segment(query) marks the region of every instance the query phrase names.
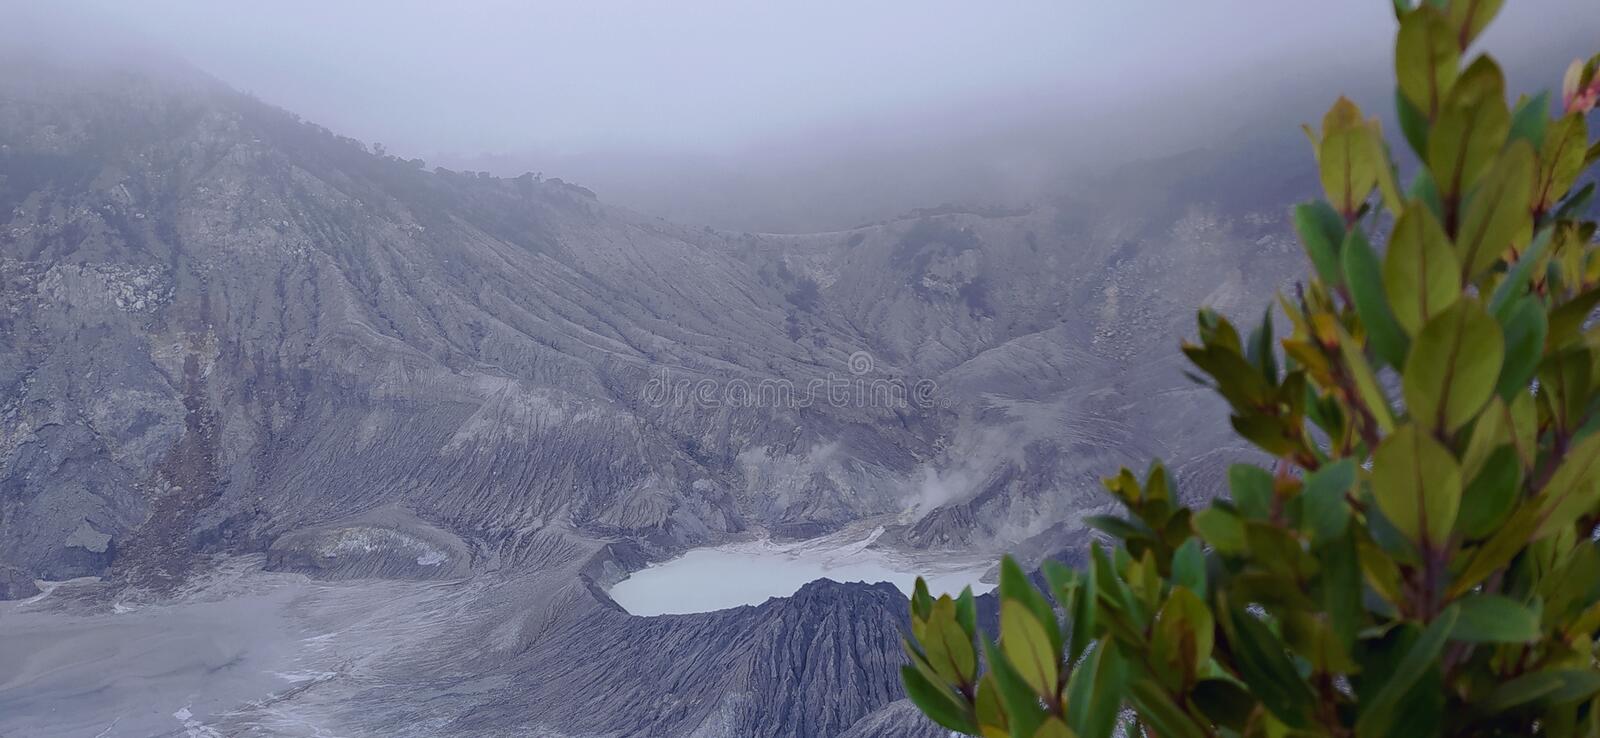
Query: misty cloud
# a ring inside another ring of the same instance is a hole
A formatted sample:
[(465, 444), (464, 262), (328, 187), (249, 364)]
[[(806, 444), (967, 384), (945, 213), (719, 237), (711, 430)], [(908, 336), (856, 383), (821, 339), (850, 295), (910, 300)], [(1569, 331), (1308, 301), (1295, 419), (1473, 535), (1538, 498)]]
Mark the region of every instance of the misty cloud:
[[(1032, 95), (1093, 101), (1097, 107), (1162, 95), (1263, 65), (1360, 54), (1388, 43), (1392, 21), (1387, 2), (1326, 3), (1163, 0), (1137, 3), (911, 1), (699, 0), (692, 2), (427, 2), (417, 1), (218, 3), (201, 0), (154, 0), (136, 3), (97, 1), (28, 4), (6, 14), (49, 34), (122, 33), (185, 58), (231, 84), (339, 130), (407, 152), (677, 148), (720, 150), (895, 111), (946, 109), (951, 101)], [(1593, 0), (1516, 4), (1489, 44), (1594, 19)]]
[[(1256, 117), (1256, 130), (1282, 133), (1319, 114), (1335, 89), (1379, 110), (1391, 107), (1381, 67), (1395, 22), (1386, 0), (1340, 3), (1158, 0), (1136, 3), (797, 0), (642, 2), (391, 1), (220, 3), (193, 0), (0, 2), (10, 23), (0, 29), (0, 46), (80, 56), (136, 49), (130, 56), (180, 58), (238, 88), (339, 132), (436, 165), (507, 175), (536, 170), (589, 185), (609, 200), (676, 220), (743, 230), (807, 231), (844, 228), (952, 200), (1012, 205), (1036, 200), (1079, 172), (1167, 154), (1211, 142)], [(1483, 41), (1511, 69), (1513, 90), (1550, 88), (1563, 62), (1586, 51), (1600, 32), (1596, 0), (1543, 0), (1512, 4)]]

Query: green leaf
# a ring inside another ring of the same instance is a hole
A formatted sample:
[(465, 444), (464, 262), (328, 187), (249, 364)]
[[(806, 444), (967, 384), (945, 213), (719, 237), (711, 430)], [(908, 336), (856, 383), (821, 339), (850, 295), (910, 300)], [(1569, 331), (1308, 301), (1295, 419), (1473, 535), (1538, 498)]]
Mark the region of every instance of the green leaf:
[(1321, 603), (1328, 615), (1328, 627), (1344, 652), (1348, 654), (1354, 644), (1363, 619), (1362, 574), (1357, 540), (1351, 531), (1339, 538), (1320, 545), (1317, 550), (1322, 569), (1318, 583), (1321, 590)]
[(924, 620), (931, 616), (933, 600), (930, 594), (925, 580), (919, 576), (915, 582), (913, 595), (910, 600), (913, 617)]
[(977, 733), (977, 727), (971, 717), (958, 701), (958, 697), (950, 690), (930, 683), (923, 674), (911, 666), (907, 665), (901, 667), (902, 680), (905, 686), (907, 695), (920, 710), (937, 724), (951, 730), (967, 733)]
[(1495, 391), (1502, 398), (1510, 398), (1521, 392), (1527, 392), (1541, 360), (1548, 330), (1544, 306), (1535, 296), (1527, 295), (1509, 304), (1503, 317), (1498, 317), (1505, 337), (1505, 357)]
[(1055, 699), (1059, 667), (1058, 652), (1053, 648), (1044, 627), (1026, 604), (1014, 599), (1003, 598), (1001, 604), (1001, 647), (1008, 661), (1028, 686), (1044, 699)]
[(1277, 573), (1290, 580), (1296, 580), (1309, 575), (1314, 568), (1300, 541), (1292, 531), (1271, 522), (1251, 521), (1246, 524), (1246, 538), (1252, 555), (1259, 566), (1268, 571)]
[(980, 682), (976, 691), (974, 702), (974, 711), (980, 734), (987, 736), (992, 733), (1010, 736), (1009, 722), (995, 678), (992, 673), (986, 675)]
[(1373, 152), (1369, 155), (1377, 162), (1378, 174), (1378, 184), (1382, 205), (1395, 215), (1404, 207), (1404, 199), (1398, 180), (1399, 174), (1397, 165), (1393, 161), (1387, 142), (1384, 140), (1379, 122), (1375, 119), (1368, 122), (1369, 134), (1366, 139)]
[(1002, 556), (1000, 576), (1000, 597), (1013, 599), (1025, 605), (1048, 636), (1048, 642), (1053, 651), (1059, 654), (1062, 648), (1062, 635), (1052, 607), (1049, 601), (1032, 583), (1012, 556)]
[(1190, 537), (1176, 549), (1172, 559), (1170, 580), (1174, 586), (1182, 586), (1204, 596), (1207, 591), (1206, 565), (1200, 538)]
[(1493, 451), (1482, 464), (1482, 468), (1464, 491), (1455, 530), (1466, 540), (1482, 538), (1494, 532), (1510, 513), (1520, 487), (1521, 467), (1514, 448), (1506, 444)]
[(1597, 304), (1600, 304), (1600, 288), (1585, 291), (1557, 307), (1549, 313), (1547, 341), (1551, 347), (1562, 347), (1577, 341), (1581, 335), (1582, 327)]
[[(1536, 148), (1542, 146), (1546, 139), (1546, 130), (1548, 126), (1550, 103), (1549, 93), (1545, 91), (1531, 98), (1524, 97), (1513, 110), (1511, 128), (1508, 136), (1510, 141), (1525, 141)], [(1579, 156), (1581, 161), (1581, 144)]]
[(1407, 14), (1401, 21), (1395, 44), (1395, 66), (1400, 92), (1425, 118), (1431, 118), (1438, 112), (1457, 76), (1460, 60), (1460, 50), (1451, 26), (1442, 14), (1431, 8), (1424, 7)]
[(1138, 521), (1124, 518), (1113, 515), (1096, 515), (1083, 517), (1083, 523), (1092, 528), (1099, 530), (1124, 541), (1136, 541), (1141, 540), (1154, 541), (1156, 536), (1149, 528)]
[(1099, 607), (1099, 588), (1096, 568), (1091, 566), (1086, 568), (1080, 579), (1082, 591), (1068, 613), (1072, 622), (1072, 630), (1070, 642), (1064, 655), (1073, 660), (1080, 659), (1097, 635), (1096, 614)]
[(1329, 285), (1339, 285), (1341, 274), (1339, 252), (1345, 233), (1342, 217), (1327, 202), (1319, 200), (1300, 204), (1293, 209), (1294, 226), (1319, 277)]
[(1473, 418), (1494, 393), (1504, 356), (1504, 340), (1498, 323), (1474, 300), (1462, 299), (1450, 308), (1430, 319), (1418, 335), (1408, 356), (1402, 382), (1402, 390), (1412, 418), (1440, 431), (1452, 432)]
[(1591, 434), (1571, 447), (1550, 480), (1535, 499), (1540, 521), (1533, 535), (1535, 541), (1570, 526), (1595, 505), (1600, 488), (1600, 440), (1600, 434)]
[(1439, 545), (1448, 539), (1458, 511), (1462, 492), (1460, 467), (1449, 450), (1414, 424), (1407, 424), (1397, 430), (1382, 442), (1372, 458), (1372, 488), (1378, 507), (1389, 521), (1410, 540)]
[(1532, 221), (1528, 206), (1531, 197), (1534, 173), (1534, 155), (1532, 147), (1525, 142), (1515, 142), (1500, 157), (1468, 204), (1464, 223), (1456, 244), (1462, 268), (1461, 277), (1464, 281), (1472, 280), (1490, 267), (1513, 245), (1525, 244), (1531, 239)]
[(1407, 191), (1407, 197), (1422, 203), (1437, 219), (1443, 217), (1443, 201), (1437, 185), (1430, 172), (1425, 168), (1421, 168), (1416, 171), (1411, 185)]
[[(1546, 213), (1563, 197), (1584, 170), (1584, 149), (1589, 143), (1589, 128), (1581, 114), (1574, 113), (1559, 119), (1546, 132), (1542, 138), (1530, 143), (1539, 148), (1539, 175), (1534, 183), (1533, 208), (1540, 213)], [(1541, 113), (1550, 108), (1545, 106)]]
[(1157, 683), (1149, 679), (1138, 679), (1129, 685), (1128, 697), (1137, 709), (1141, 718), (1162, 738), (1204, 738), (1204, 734), (1191, 718), (1183, 712)]
[(943, 595), (934, 603), (932, 615), (925, 624), (923, 637), (921, 642), (929, 663), (940, 677), (952, 684), (973, 684), (976, 668), (976, 655), (972, 640), (975, 634), (962, 628), (957, 619), (956, 602), (947, 595)]
[(1237, 732), (1243, 732), (1257, 703), (1254, 697), (1239, 684), (1229, 679), (1217, 678), (1201, 679), (1190, 692), (1190, 697), (1201, 713), (1216, 724)]
[(1497, 448), (1511, 440), (1510, 423), (1510, 415), (1506, 402), (1498, 397), (1491, 399), (1488, 407), (1480, 415), (1473, 425), (1466, 449), (1461, 455), (1461, 467), (1464, 479), (1470, 480), (1476, 477), (1483, 464)]
[(985, 640), (983, 644), (985, 661), (988, 665), (1014, 735), (1031, 735), (1043, 722), (1047, 714), (1039, 695), (1035, 693), (997, 646)]
[(1052, 716), (1047, 719), (1034, 734), (1032, 738), (1074, 738), (1072, 731), (1058, 718)]
[(1538, 411), (1532, 393), (1521, 393), (1505, 403), (1506, 411), (1503, 421), (1509, 430), (1512, 444), (1516, 449), (1524, 472), (1533, 469), (1537, 454), (1536, 441), (1539, 431)]
[(1270, 515), (1271, 503), (1273, 496), (1273, 480), (1270, 472), (1252, 464), (1237, 463), (1230, 466), (1228, 470), (1228, 479), (1231, 498), (1240, 511), (1248, 517), (1256, 519), (1265, 519)]
[(1225, 555), (1234, 556), (1245, 554), (1248, 550), (1243, 522), (1234, 514), (1216, 507), (1212, 507), (1199, 511), (1192, 520), (1196, 530), (1208, 545)]
[(1495, 571), (1504, 566), (1526, 547), (1539, 522), (1536, 506), (1526, 505), (1516, 510), (1489, 539), (1474, 552), (1462, 572), (1447, 590), (1447, 596), (1455, 597), (1469, 591)]
[(1458, 78), (1429, 136), (1426, 162), (1445, 202), (1456, 202), (1475, 185), (1503, 146), (1510, 128), (1510, 115), (1504, 100), (1504, 80), (1499, 68), (1487, 57), (1481, 57)]
[(1215, 625), (1209, 609), (1194, 592), (1185, 587), (1174, 586), (1157, 615), (1152, 650), (1157, 662), (1171, 668), (1163, 676), (1173, 679), (1173, 686), (1186, 685), (1193, 681), (1198, 672), (1211, 658)]
[(965, 586), (955, 601), (956, 605), (956, 620), (962, 631), (968, 635), (969, 644), (975, 639), (978, 632), (975, 597), (970, 586)]
[(1392, 313), (1385, 294), (1385, 286), (1379, 261), (1363, 233), (1357, 228), (1348, 233), (1341, 250), (1344, 278), (1369, 341), (1380, 359), (1387, 364), (1398, 368), (1403, 365), (1409, 341)]
[(1236, 407), (1254, 407), (1270, 399), (1271, 389), (1259, 372), (1235, 349), (1214, 345), (1199, 346), (1185, 345), (1182, 349), (1187, 358), (1215, 380), (1217, 391)]
[[(978, 670), (978, 653), (973, 646), (974, 631), (966, 631), (957, 619), (955, 601), (948, 596), (941, 596), (933, 605), (933, 618), (928, 619), (928, 640), (922, 643), (935, 670), (955, 684), (972, 684)], [(947, 660), (943, 663), (934, 660), (934, 644), (938, 644), (938, 654)]]
[(1348, 98), (1340, 97), (1325, 117), (1318, 157), (1321, 180), (1327, 199), (1347, 222), (1351, 221), (1378, 182), (1380, 170), (1384, 165), (1378, 158), (1382, 146), (1374, 146), (1373, 138), (1376, 134), (1361, 117), (1361, 111)]
[(1396, 220), (1383, 268), (1383, 281), (1395, 319), (1412, 335), (1417, 334), (1431, 317), (1447, 309), (1459, 299), (1461, 292), (1459, 261), (1443, 229), (1431, 211), (1414, 200)]
[(1562, 686), (1547, 696), (1546, 701), (1552, 704), (1563, 704), (1586, 699), (1600, 691), (1600, 672), (1593, 669), (1561, 669), (1556, 672), (1562, 679)]
[(1481, 594), (1468, 597), (1458, 601), (1459, 616), (1450, 634), (1452, 640), (1479, 643), (1531, 643), (1540, 639), (1539, 614), (1520, 603), (1503, 596)]
[(1450, 22), (1461, 50), (1467, 49), (1499, 11), (1505, 0), (1458, 0), (1449, 4), (1450, 14)]
[(1072, 671), (1067, 688), (1067, 716), (1070, 727), (1082, 738), (1109, 738), (1114, 728), (1129, 674), (1127, 662), (1119, 654), (1110, 640), (1099, 642), (1087, 658)]
[(1528, 294), (1528, 290), (1533, 272), (1542, 262), (1544, 254), (1553, 239), (1554, 229), (1549, 226), (1538, 231), (1531, 243), (1493, 291), (1489, 305), (1490, 311), (1503, 320), (1502, 312), (1514, 301)]
[(1304, 528), (1309, 529), (1313, 543), (1331, 540), (1342, 535), (1348, 523), (1349, 511), (1346, 495), (1353, 490), (1357, 477), (1357, 469), (1354, 460), (1345, 458), (1322, 467), (1306, 477), (1301, 497)]
[(1277, 382), (1278, 368), (1275, 357), (1270, 304), (1260, 324), (1250, 335), (1247, 348), (1247, 361), (1257, 367), (1269, 382)]
[[(1371, 585), (1374, 591), (1390, 604), (1399, 604), (1403, 599), (1401, 576), (1396, 558), (1389, 555), (1385, 549), (1374, 543), (1357, 543), (1360, 567), (1367, 582)], [(1382, 518), (1381, 511), (1368, 511), (1369, 520)]]
[[(1101, 603), (1107, 606), (1097, 613), (1097, 618), (1109, 619), (1113, 609), (1123, 614), (1127, 619), (1138, 622), (1141, 629), (1146, 623), (1145, 612), (1128, 586), (1116, 573), (1121, 567), (1120, 563), (1115, 565), (1105, 551), (1096, 541), (1090, 544), (1090, 555), (1095, 585), (1099, 594)], [(1117, 549), (1113, 554), (1120, 562), (1125, 561), (1128, 555), (1125, 549)], [(1108, 628), (1113, 627), (1114, 623), (1106, 622)]]
[(1425, 158), (1428, 148), (1427, 142), (1429, 121), (1427, 113), (1415, 106), (1397, 86), (1395, 93), (1397, 114), (1402, 132), (1409, 146), (1421, 158)]
[(1504, 683), (1495, 688), (1485, 700), (1475, 705), (1477, 712), (1484, 715), (1493, 715), (1539, 699), (1554, 692), (1563, 686), (1564, 681), (1560, 675), (1553, 671), (1544, 670), (1528, 673)]
[(1434, 667), (1458, 619), (1458, 609), (1453, 605), (1444, 610), (1412, 645), (1372, 700), (1364, 703), (1356, 724), (1356, 734), (1363, 736), (1387, 735), (1408, 691), (1430, 668)]
[(1228, 607), (1223, 603), (1218, 614), (1241, 677), (1266, 708), (1285, 724), (1294, 727), (1304, 726), (1314, 698), (1287, 654), (1285, 646), (1271, 630), (1242, 609)]
[(1355, 386), (1357, 394), (1382, 432), (1389, 433), (1394, 426), (1394, 419), (1387, 398), (1378, 382), (1376, 374), (1366, 360), (1364, 353), (1351, 336), (1342, 326), (1336, 326), (1341, 359)]

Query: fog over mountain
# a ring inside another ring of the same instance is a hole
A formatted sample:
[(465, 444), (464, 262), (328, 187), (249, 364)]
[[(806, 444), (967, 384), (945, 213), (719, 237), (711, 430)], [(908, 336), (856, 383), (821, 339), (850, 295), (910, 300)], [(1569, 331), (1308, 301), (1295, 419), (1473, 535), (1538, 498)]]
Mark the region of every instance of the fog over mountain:
[[(1122, 163), (1187, 151), (1225, 137), (1283, 131), (1320, 116), (1329, 95), (1340, 90), (1383, 112), (1392, 108), (1381, 61), (1390, 53), (1392, 15), (1384, 3), (1149, 2), (1091, 3), (842, 2), (702, 0), (690, 3), (359, 2), (228, 5), (191, 0), (41, 3), (8, 1), (12, 49), (48, 49), (78, 57), (110, 54), (182, 58), (235, 87), (339, 132), (432, 165), (512, 176), (528, 171), (579, 182), (617, 203), (672, 220), (744, 231), (801, 233), (846, 228), (949, 202), (1013, 206), (1044, 201)], [(1594, 0), (1541, 0), (1509, 8), (1482, 43), (1496, 50), (1516, 89), (1553, 87), (1561, 67), (1595, 36)]]
[[(1285, 214), (1318, 187), (1298, 121), (1315, 118), (1338, 89), (1386, 110), (1364, 64), (1391, 31), (1387, 4), (1335, 10), (1284, 3), (1141, 4), (775, 3), (281, 3), (259, 6), (166, 2), (9, 4), (0, 33), (0, 669), (0, 736), (938, 736), (904, 699), (898, 676), (907, 600), (894, 584), (827, 580), (933, 571), (966, 582), (1004, 551), (1031, 563), (1078, 554), (1090, 538), (1080, 519), (1108, 507), (1097, 480), (1120, 465), (1167, 459), (1188, 496), (1217, 491), (1217, 459), (1244, 456), (1212, 396), (1184, 378), (1176, 344), (1200, 304), (1251, 316), (1304, 265)], [(1541, 87), (1600, 33), (1589, 1), (1518, 4), (1486, 43), (1504, 51), (1514, 89)]]

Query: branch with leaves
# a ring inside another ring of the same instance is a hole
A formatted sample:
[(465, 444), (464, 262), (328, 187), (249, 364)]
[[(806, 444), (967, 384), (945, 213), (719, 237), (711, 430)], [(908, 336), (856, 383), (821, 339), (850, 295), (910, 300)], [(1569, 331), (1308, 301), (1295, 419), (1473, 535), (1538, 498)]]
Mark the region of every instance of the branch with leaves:
[(1495, 0), (1396, 0), (1396, 100), (1403, 136), (1420, 163), (1405, 189), (1377, 121), (1342, 97), (1309, 135), (1326, 198), (1295, 207), (1292, 219), (1312, 269), (1295, 295), (1277, 300), (1290, 334), (1275, 340), (1271, 312), (1246, 336), (1214, 311), (1199, 312), (1197, 342), (1182, 346), (1196, 373), (1228, 403), (1235, 432), (1273, 459), (1272, 470), (1243, 463), (1228, 469), (1228, 495), (1197, 511), (1178, 503), (1174, 478), (1157, 462), (1141, 477), (1126, 469), (1104, 481), (1127, 515), (1090, 518), (1116, 545), (1094, 545), (1082, 572), (1048, 560), (1038, 588), (1008, 556), (1001, 569), (998, 641), (980, 632), (973, 593), (935, 597), (918, 581), (903, 680), (912, 699), (932, 720), (955, 731), (994, 738), (1103, 738), (1115, 734), (1166, 738), (1304, 736), (1600, 736), (1600, 545), (1600, 331), (1589, 319), (1600, 302), (1600, 248), (1589, 212), (1596, 184), (1577, 185), (1600, 158), (1586, 119), (1600, 99), (1600, 56), (1572, 64), (1556, 102), (1546, 93), (1508, 103), (1502, 70), (1488, 54), (1464, 60), (1502, 3)]

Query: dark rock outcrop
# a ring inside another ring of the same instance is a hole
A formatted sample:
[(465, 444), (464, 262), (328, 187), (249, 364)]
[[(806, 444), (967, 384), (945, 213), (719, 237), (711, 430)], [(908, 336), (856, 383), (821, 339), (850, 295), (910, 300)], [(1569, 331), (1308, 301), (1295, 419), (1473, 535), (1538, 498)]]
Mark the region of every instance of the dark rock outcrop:
[(471, 734), (528, 719), (527, 704), (542, 706), (532, 727), (579, 735), (616, 731), (624, 735), (690, 735), (707, 738), (836, 736), (879, 708), (901, 698), (898, 643), (907, 621), (907, 600), (891, 585), (842, 584), (820, 579), (790, 597), (713, 613), (642, 618), (600, 610), (538, 640), (518, 661), (528, 666), (516, 674), (507, 690), (510, 702), (482, 704), (449, 728)]

